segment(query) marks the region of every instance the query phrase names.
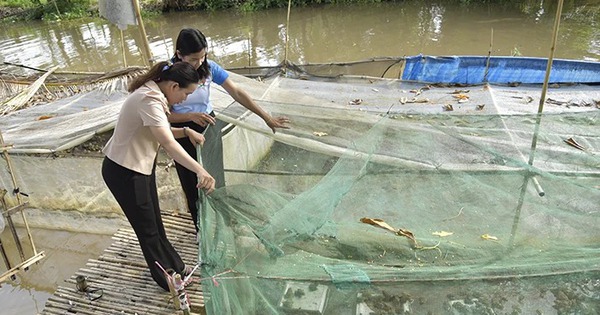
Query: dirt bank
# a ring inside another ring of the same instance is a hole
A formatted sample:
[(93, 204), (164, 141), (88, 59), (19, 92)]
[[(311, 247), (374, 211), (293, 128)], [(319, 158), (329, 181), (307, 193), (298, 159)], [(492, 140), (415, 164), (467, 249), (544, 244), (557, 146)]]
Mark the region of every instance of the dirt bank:
[(26, 11), (27, 13), (27, 9), (21, 8), (5, 7), (1, 7), (0, 5), (0, 19), (3, 19), (8, 17), (17, 16), (25, 13)]

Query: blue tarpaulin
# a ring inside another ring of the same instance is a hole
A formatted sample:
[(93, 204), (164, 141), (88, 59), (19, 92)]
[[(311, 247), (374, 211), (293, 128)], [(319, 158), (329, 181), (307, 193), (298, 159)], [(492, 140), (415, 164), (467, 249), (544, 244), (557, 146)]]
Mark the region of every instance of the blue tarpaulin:
[[(449, 56), (439, 57), (418, 55), (406, 58), (406, 66), (401, 79), (414, 81), (459, 84), (479, 84), (487, 82), (500, 84), (515, 83), (531, 83), (536, 84), (543, 83), (548, 60), (544, 58), (520, 57), (496, 57), (476, 56)], [(554, 83), (600, 83), (600, 63), (594, 62), (559, 59), (554, 59), (549, 82)], [(489, 68), (487, 65), (489, 58)]]

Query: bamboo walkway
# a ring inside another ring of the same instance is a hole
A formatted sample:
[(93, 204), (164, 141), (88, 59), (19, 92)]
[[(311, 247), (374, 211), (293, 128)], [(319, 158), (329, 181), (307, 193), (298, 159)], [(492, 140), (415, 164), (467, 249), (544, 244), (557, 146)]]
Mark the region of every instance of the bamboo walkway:
[[(160, 288), (151, 277), (141, 251), (135, 234), (131, 228), (118, 230), (113, 237), (114, 241), (112, 245), (104, 251), (98, 259), (90, 259), (87, 264), (67, 280), (65, 286), (59, 286), (52, 297), (46, 302), (42, 315), (59, 314), (105, 315), (124, 314), (139, 315), (146, 314), (150, 315), (183, 314), (182, 311), (175, 310), (171, 295)], [(168, 237), (186, 263), (192, 264), (198, 260), (195, 228), (189, 214), (178, 214), (163, 212), (163, 220)], [(192, 307), (192, 314), (204, 314), (204, 297), (199, 283), (194, 283), (187, 288)], [(76, 290), (76, 276), (85, 276), (90, 290), (102, 289), (102, 296), (95, 300), (93, 298), (99, 296), (99, 292), (86, 294)], [(199, 277), (198, 270), (194, 276)]]

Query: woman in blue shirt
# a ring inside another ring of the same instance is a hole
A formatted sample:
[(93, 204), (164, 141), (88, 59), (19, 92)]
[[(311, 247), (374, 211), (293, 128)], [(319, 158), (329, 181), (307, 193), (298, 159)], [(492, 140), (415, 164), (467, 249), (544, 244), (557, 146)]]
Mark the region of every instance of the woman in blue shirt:
[[(210, 102), (210, 83), (216, 83), (223, 87), (234, 100), (262, 118), (267, 125), (275, 132), (277, 128), (290, 128), (285, 125), (290, 121), (287, 117), (273, 117), (256, 104), (248, 94), (240, 88), (229, 78), (229, 74), (219, 65), (213, 61), (207, 59), (207, 42), (205, 36), (197, 29), (186, 28), (181, 30), (176, 41), (175, 54), (171, 61), (183, 61), (193, 65), (198, 71), (200, 78), (200, 83), (197, 89), (183, 102), (173, 106), (169, 117), (169, 121), (173, 127), (189, 128), (202, 133), (208, 125), (215, 125), (216, 121), (214, 112)], [(223, 187), (225, 183), (223, 168), (221, 133), (220, 128), (214, 127), (208, 129), (205, 135), (206, 141), (203, 147), (202, 153), (206, 168), (216, 181), (215, 188)], [(192, 216), (197, 232), (198, 230), (198, 210), (196, 203), (198, 199), (197, 180), (197, 175), (176, 162), (177, 173), (186, 197), (188, 208)], [(186, 138), (177, 139), (190, 156), (197, 160), (196, 147)], [(212, 154), (206, 157), (204, 153)]]

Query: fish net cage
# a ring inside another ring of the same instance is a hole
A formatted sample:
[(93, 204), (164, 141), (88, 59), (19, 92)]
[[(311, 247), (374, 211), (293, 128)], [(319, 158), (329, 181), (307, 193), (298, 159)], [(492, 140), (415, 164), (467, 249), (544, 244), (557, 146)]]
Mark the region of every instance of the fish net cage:
[[(505, 65), (510, 57), (496, 60), (416, 57), (325, 65), (296, 65), (234, 70), (257, 81), (231, 72), (231, 78), (270, 114), (290, 117), (290, 128), (273, 132), (255, 115), (251, 115), (218, 86), (211, 86), (211, 97), (223, 135), (225, 168), (210, 160), (212, 146), (204, 145), (205, 165), (212, 174), (224, 173), (227, 185), (201, 200), (199, 256), (207, 314), (592, 314), (600, 312), (600, 139), (598, 135), (600, 90), (591, 75), (599, 64), (579, 63), (569, 66), (557, 61), (542, 110), (538, 112), (542, 89), (539, 66), (524, 67), (541, 61), (519, 58), (513, 72)], [(30, 204), (49, 206), (51, 198), (64, 198), (56, 204), (92, 212), (120, 213), (98, 177), (100, 159), (58, 156), (112, 129), (125, 95), (123, 82), (116, 80), (114, 89), (94, 89), (45, 104), (12, 111), (0, 117), (0, 129), (18, 167), (23, 190), (30, 193)], [(161, 171), (159, 186), (162, 207), (180, 191), (175, 174)], [(227, 163), (233, 158), (242, 161), (235, 168)], [(73, 182), (70, 171), (78, 173), (78, 180)]]
[[(273, 114), (291, 118), (291, 128), (273, 133), (267, 127), (240, 117), (240, 107), (234, 105), (218, 112), (218, 118), (273, 141), (269, 153), (246, 170), (226, 170), (228, 185), (201, 199), (199, 258), (202, 262), (202, 282), (208, 314), (536, 314), (594, 314), (600, 311), (600, 231), (600, 157), (598, 92), (595, 86), (571, 85), (554, 86), (549, 92), (544, 111), (537, 113), (542, 84), (518, 85), (511, 84), (441, 85), (365, 76), (325, 76), (287, 70), (285, 75), (263, 80), (258, 104)], [(245, 142), (240, 142), (234, 154), (244, 156)]]

